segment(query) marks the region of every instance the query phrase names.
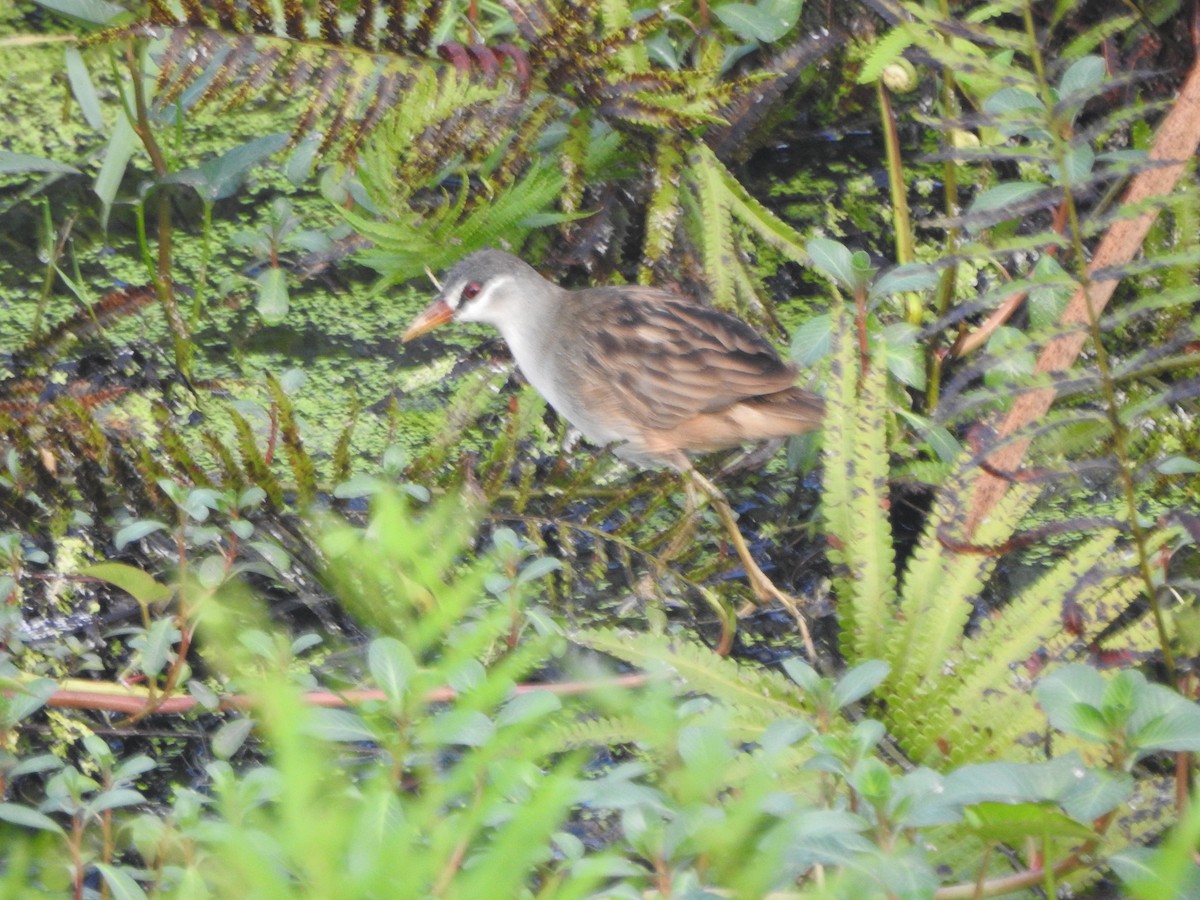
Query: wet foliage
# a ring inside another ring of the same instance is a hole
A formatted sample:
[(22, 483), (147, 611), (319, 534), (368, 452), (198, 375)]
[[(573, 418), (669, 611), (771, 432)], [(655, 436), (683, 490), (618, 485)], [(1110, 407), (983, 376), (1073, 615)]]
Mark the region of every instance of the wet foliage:
[[(1184, 165), (1200, 142), (1200, 98), (1186, 13), (1174, 7), (999, 3), (954, 10), (888, 0), (837, 13), (792, 0), (648, 8), (618, 2), (58, 3), (4, 12), (0, 52), (56, 102), (9, 84), (12, 132), (0, 144), (0, 317), (0, 809), (6, 890), (88, 895), (662, 896), (717, 890), (740, 896), (981, 896), (1120, 880), (1134, 897), (1194, 890), (1195, 815), (1179, 815), (1200, 737), (1193, 664), (1196, 654), (1198, 192)], [(823, 433), (777, 454), (708, 458), (762, 567), (804, 603), (804, 623), (777, 607), (754, 607), (711, 507), (688, 523), (678, 475), (629, 470), (601, 448), (585, 447), (514, 372), (498, 339), (468, 330), (401, 351), (395, 337), (429, 291), (411, 282), (489, 244), (519, 252), (564, 283), (659, 282), (744, 316), (781, 340), (828, 408)]]

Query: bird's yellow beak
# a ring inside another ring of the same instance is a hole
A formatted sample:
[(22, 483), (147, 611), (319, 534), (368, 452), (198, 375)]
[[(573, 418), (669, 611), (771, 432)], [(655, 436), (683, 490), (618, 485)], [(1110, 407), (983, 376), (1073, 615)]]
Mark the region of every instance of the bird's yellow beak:
[(415, 318), (401, 337), (402, 342), (407, 342), (453, 319), (454, 311), (444, 299), (439, 297), (428, 306)]

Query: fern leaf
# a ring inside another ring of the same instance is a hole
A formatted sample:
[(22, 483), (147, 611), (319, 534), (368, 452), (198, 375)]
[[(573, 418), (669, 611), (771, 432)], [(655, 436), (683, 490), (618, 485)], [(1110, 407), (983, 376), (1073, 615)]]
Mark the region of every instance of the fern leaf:
[(720, 172), (711, 163), (714, 157), (697, 149), (689, 156), (688, 177), (696, 189), (697, 211), (695, 226), (698, 231), (704, 262), (704, 271), (712, 304), (721, 309), (736, 309), (736, 297), (734, 281), (731, 270), (737, 264), (729, 214), (724, 204), (726, 194)]
[(652, 267), (665, 257), (673, 245), (676, 226), (682, 211), (679, 194), (683, 158), (677, 138), (671, 134), (659, 137), (652, 176), (653, 182), (652, 192), (645, 219), (645, 236), (642, 248), (642, 263), (639, 273), (639, 283), (650, 284), (654, 279)]
[[(904, 574), (897, 628), (891, 629), (883, 658), (893, 666), (888, 689), (900, 703), (904, 695), (918, 692), (922, 683), (939, 679), (944, 668), (954, 663), (950, 656), (959, 647), (972, 607), (971, 600), (979, 594), (986, 576), (995, 565), (995, 558), (987, 554), (957, 552), (943, 542), (942, 536), (962, 519), (961, 498), (969, 496), (973, 479), (952, 479), (940, 490), (934, 511)], [(974, 540), (984, 546), (1006, 542), (1036, 495), (1036, 489), (1011, 491), (1004, 504), (998, 506)]]
[(732, 214), (750, 228), (764, 241), (795, 262), (807, 265), (809, 261), (804, 247), (797, 232), (774, 213), (754, 198), (728, 169), (719, 163), (714, 156), (714, 163), (720, 166)]
[(573, 632), (572, 639), (578, 643), (654, 673), (679, 675), (686, 690), (707, 693), (739, 709), (757, 710), (769, 717), (792, 718), (807, 712), (799, 688), (783, 677), (771, 671), (741, 666), (734, 661), (714, 655), (711, 650), (696, 643), (611, 629)]
[(265, 491), (270, 502), (277, 510), (284, 507), (284, 490), (276, 478), (259, 447), (253, 430), (248, 421), (235, 410), (230, 409), (229, 414), (236, 433), (236, 441), (243, 465), (251, 482)]
[(310, 505), (317, 495), (317, 479), (315, 466), (311, 457), (305, 448), (296, 419), (293, 405), (274, 376), (267, 375), (267, 383), (279, 420), (281, 442), (291, 468), (299, 501), (304, 506)]
[(833, 311), (833, 363), (827, 395), (824, 442), (825, 472), (823, 511), (831, 538), (830, 557), (835, 566), (835, 591), (842, 600), (841, 645), (851, 662), (880, 657), (892, 622), (895, 595), (894, 553), (887, 508), (886, 389), (886, 369), (882, 362), (883, 346), (878, 346), (869, 372), (864, 373), (861, 393), (858, 387), (857, 351), (851, 338), (849, 318), (842, 309)]

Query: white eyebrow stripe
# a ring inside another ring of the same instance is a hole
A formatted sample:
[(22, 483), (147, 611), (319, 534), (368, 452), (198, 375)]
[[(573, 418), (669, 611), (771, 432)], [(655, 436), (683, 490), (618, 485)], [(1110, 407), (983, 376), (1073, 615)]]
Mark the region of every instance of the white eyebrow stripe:
[[(512, 279), (507, 276), (498, 276), (490, 279), (483, 284), (479, 293), (474, 297), (466, 301), (473, 307), (482, 309), (487, 306), (492, 297), (502, 290), (506, 286), (512, 283)], [(456, 294), (456, 298), (462, 299), (462, 290), (471, 282), (465, 282)]]

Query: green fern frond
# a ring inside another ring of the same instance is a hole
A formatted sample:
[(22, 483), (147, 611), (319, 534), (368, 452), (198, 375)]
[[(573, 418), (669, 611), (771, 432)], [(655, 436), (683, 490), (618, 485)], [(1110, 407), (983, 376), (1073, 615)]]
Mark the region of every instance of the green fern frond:
[[(715, 154), (713, 160), (721, 169), (731, 214), (748, 227), (766, 243), (778, 250), (794, 262), (808, 265), (807, 254), (796, 231), (750, 194), (732, 173), (715, 159)], [(702, 152), (711, 153), (706, 147)]]
[[(933, 512), (903, 576), (896, 626), (889, 630), (882, 658), (892, 666), (887, 694), (901, 704), (905, 695), (917, 692), (922, 684), (942, 677), (946, 668), (957, 663), (965, 626), (972, 610), (972, 599), (977, 597), (989, 572), (995, 567), (996, 557), (987, 553), (959, 552), (944, 542), (943, 537), (956, 538), (955, 528), (963, 516), (962, 499), (973, 496), (972, 478), (952, 478), (939, 492)], [(1013, 489), (974, 536), (974, 542), (981, 547), (998, 546), (1006, 542), (1035, 498), (1037, 491), (1031, 487), (1026, 490)]]
[(294, 487), (301, 505), (306, 507), (316, 498), (318, 483), (315, 466), (311, 456), (305, 447), (292, 402), (273, 375), (268, 374), (266, 379), (268, 390), (273, 402), (274, 411), (278, 418), (280, 441), (288, 460), (294, 481)]
[(196, 458), (184, 438), (170, 423), (170, 414), (165, 407), (156, 407), (154, 413), (157, 429), (157, 436), (161, 449), (177, 470), (187, 479), (189, 483), (198, 487), (212, 487), (213, 483), (204, 467)]
[(775, 672), (741, 665), (731, 660), (716, 656), (710, 649), (689, 640), (674, 639), (613, 629), (577, 631), (571, 635), (574, 641), (645, 670), (652, 675), (679, 676), (681, 690), (702, 692), (725, 702), (735, 709), (760, 711), (767, 720), (793, 718), (808, 711), (799, 687)]
[[(689, 234), (700, 249), (711, 302), (719, 308), (734, 310), (750, 318), (763, 319), (765, 310), (754, 269), (748, 262), (753, 247), (759, 242), (775, 249), (796, 262), (808, 262), (799, 234), (752, 197), (706, 145), (698, 144), (688, 156), (683, 177), (693, 190), (682, 194)], [(655, 207), (656, 215), (663, 217), (666, 211), (664, 207)]]
[(243, 471), (234, 457), (228, 442), (211, 429), (206, 428), (200, 434), (205, 447), (217, 462), (220, 467), (223, 483), (232, 487), (240, 492), (248, 486), (248, 482)]
[(544, 741), (545, 753), (549, 754), (577, 748), (600, 747), (610, 748), (624, 744), (635, 744), (645, 733), (645, 724), (633, 713), (622, 716), (609, 715), (575, 720), (554, 727)]
[(887, 378), (882, 342), (877, 346), (868, 371), (859, 375), (858, 357), (848, 315), (840, 309), (833, 311), (832, 358), (824, 434), (825, 480), (822, 508), (831, 540), (829, 554), (835, 568), (834, 588), (842, 614), (841, 646), (851, 662), (883, 657), (883, 649), (892, 626), (896, 598), (893, 541), (888, 515), (888, 455), (886, 446)]
[(389, 115), (362, 152), (359, 169), (364, 186), (382, 213), (389, 216), (402, 215), (413, 195), (437, 180), (438, 175), (454, 164), (455, 158), (469, 147), (484, 146), (489, 153), (504, 138), (496, 130), (505, 114), (502, 102), (506, 92), (474, 82), (452, 70), (443, 73), (424, 71), (417, 73), (406, 88), (404, 108)]
[(732, 270), (737, 264), (731, 218), (725, 205), (726, 195), (721, 173), (713, 164), (711, 155), (697, 149), (689, 157), (688, 177), (696, 191), (696, 214), (692, 218), (704, 259), (704, 271), (712, 304), (718, 308), (728, 310), (737, 309), (737, 297)]
[(264, 490), (270, 503), (277, 509), (283, 509), (285, 493), (282, 486), (276, 478), (259, 447), (254, 430), (248, 421), (234, 409), (229, 409), (228, 414), (235, 429), (235, 442), (242, 460), (242, 464), (250, 481)]
[(433, 212), (413, 210), (387, 221), (378, 221), (352, 211), (343, 212), (351, 225), (374, 242), (374, 247), (362, 253), (362, 258), (382, 274), (382, 286), (399, 283), (420, 275), (427, 268), (442, 269), (475, 250), (502, 243), (517, 248), (526, 234), (538, 225), (537, 217), (549, 212), (562, 187), (562, 173), (546, 165), (531, 169), (515, 183), (486, 198), (472, 197), (465, 182), (455, 199)]
[[(1019, 736), (1044, 724), (1028, 692), (1030, 684), (1023, 665), (1046, 651), (1057, 640), (1075, 646), (1077, 651), (1088, 644), (1086, 636), (1072, 636), (1063, 628), (1063, 600), (1111, 553), (1116, 531), (1110, 529), (1070, 552), (1057, 566), (1022, 591), (1011, 603), (943, 658), (946, 669), (919, 682), (910, 677), (903, 678), (896, 689), (897, 696), (896, 721), (904, 723), (902, 740), (907, 752), (923, 762), (944, 758), (950, 764), (974, 759), (999, 757)], [(956, 711), (936, 724), (928, 713), (933, 708)], [(1060, 655), (1049, 652), (1045, 661), (1051, 663)]]

